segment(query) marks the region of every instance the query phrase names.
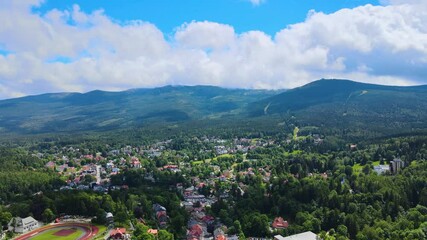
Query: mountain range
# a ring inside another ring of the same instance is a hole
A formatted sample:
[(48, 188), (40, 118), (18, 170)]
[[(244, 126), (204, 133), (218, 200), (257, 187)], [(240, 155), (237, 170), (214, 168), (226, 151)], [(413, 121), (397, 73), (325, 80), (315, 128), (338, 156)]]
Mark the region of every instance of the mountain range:
[(368, 126), (373, 123), (383, 128), (400, 127), (423, 128), (427, 117), (427, 86), (398, 87), (368, 84), (346, 80), (318, 80), (301, 87), (289, 90), (274, 91), (264, 90), (231, 89), (209, 86), (168, 86), (150, 89), (136, 89), (119, 92), (94, 91), (86, 93), (58, 93), (37, 95), (0, 101), (0, 132), (9, 133), (29, 133), (70, 132), (92, 130), (104, 130), (137, 127), (153, 123), (175, 123), (214, 119), (231, 120), (248, 119), (252, 118), (261, 120), (266, 118), (295, 119), (302, 125), (329, 126)]

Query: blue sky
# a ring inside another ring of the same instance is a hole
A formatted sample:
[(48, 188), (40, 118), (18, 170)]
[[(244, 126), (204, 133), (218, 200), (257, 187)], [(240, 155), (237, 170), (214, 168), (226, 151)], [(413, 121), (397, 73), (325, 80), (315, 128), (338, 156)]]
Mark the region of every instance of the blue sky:
[(272, 35), (284, 28), (288, 25), (304, 21), (309, 11), (313, 9), (318, 12), (331, 13), (344, 8), (351, 8), (368, 4), (378, 5), (379, 1), (367, 0), (266, 0), (257, 5), (252, 4), (249, 0), (184, 0), (180, 1), (174, 0), (78, 0), (74, 1), (66, 0), (47, 0), (45, 4), (38, 10), (45, 13), (53, 8), (64, 9), (71, 9), (74, 4), (78, 4), (84, 11), (89, 12), (100, 9), (103, 9), (107, 15), (114, 19), (119, 21), (140, 20), (151, 22), (166, 34), (173, 33), (175, 28), (186, 22), (197, 21), (211, 21), (230, 25), (234, 27), (235, 31), (239, 33), (254, 30), (259, 30)]
[(390, 85), (410, 85), (427, 84), (427, 5), (426, 0), (192, 0), (0, 0), (0, 99), (51, 92), (85, 92), (97, 89), (115, 91), (137, 88), (147, 88), (168, 85), (210, 85), (235, 88), (272, 89), (294, 88), (322, 78), (349, 79), (362, 82)]

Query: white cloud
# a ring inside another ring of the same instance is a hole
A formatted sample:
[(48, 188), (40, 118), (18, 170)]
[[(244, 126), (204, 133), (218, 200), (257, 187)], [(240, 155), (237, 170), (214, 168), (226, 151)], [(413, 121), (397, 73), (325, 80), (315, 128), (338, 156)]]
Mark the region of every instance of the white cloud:
[(175, 35), (175, 39), (178, 43), (181, 46), (189, 48), (214, 49), (217, 49), (229, 47), (228, 45), (233, 42), (236, 35), (232, 26), (211, 22), (205, 21), (203, 22), (192, 22), (188, 24), (183, 24), (177, 31)]
[(247, 0), (253, 4), (251, 5), (258, 6), (263, 3), (267, 1), (265, 0)]
[(43, 3), (37, 0), (16, 1), (8, 0), (0, 10), (0, 49), (10, 53), (0, 56), (0, 98), (47, 92), (70, 91), (87, 91), (95, 89), (120, 90), (131, 88), (160, 86), (170, 84), (182, 84), (189, 85), (204, 84), (228, 87), (259, 88), (287, 88), (299, 86), (319, 78), (347, 78), (365, 82), (404, 85), (427, 82), (427, 24), (427, 11), (422, 11), (423, 1), (404, 3), (393, 0), (382, 6), (367, 5), (351, 9), (344, 9), (331, 14), (311, 11), (304, 22), (291, 25), (272, 36), (259, 31), (251, 31), (237, 34), (231, 25), (208, 22), (191, 22), (178, 27), (174, 34), (166, 38), (155, 25), (141, 21), (119, 23), (111, 19), (102, 11), (85, 13), (76, 5), (70, 10), (53, 10), (43, 15), (30, 12), (30, 6)]

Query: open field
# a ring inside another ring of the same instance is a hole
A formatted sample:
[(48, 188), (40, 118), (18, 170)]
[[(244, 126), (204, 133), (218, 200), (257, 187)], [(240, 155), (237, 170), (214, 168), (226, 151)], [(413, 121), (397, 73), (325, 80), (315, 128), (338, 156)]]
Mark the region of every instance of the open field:
[(42, 232), (31, 238), (31, 240), (47, 240), (54, 239), (69, 240), (73, 240), (78, 239), (82, 236), (83, 236), (85, 232), (81, 229), (77, 228), (72, 229), (68, 227), (67, 227), (63, 229), (56, 228), (47, 230)]

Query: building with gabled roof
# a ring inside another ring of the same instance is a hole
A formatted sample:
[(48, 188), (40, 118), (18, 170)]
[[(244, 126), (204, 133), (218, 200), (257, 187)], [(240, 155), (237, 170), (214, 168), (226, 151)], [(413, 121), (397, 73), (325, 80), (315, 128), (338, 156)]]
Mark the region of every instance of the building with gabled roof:
[(286, 221), (281, 217), (276, 217), (273, 222), (272, 225), (273, 228), (278, 229), (283, 229), (288, 228), (289, 225), (287, 221)]
[(12, 219), (9, 223), (9, 230), (12, 230), (17, 233), (25, 233), (33, 230), (39, 227), (39, 222), (32, 217), (30, 215), (29, 217), (23, 218), (17, 217)]
[(128, 239), (128, 235), (126, 233), (126, 228), (116, 228), (111, 231), (109, 239)]

